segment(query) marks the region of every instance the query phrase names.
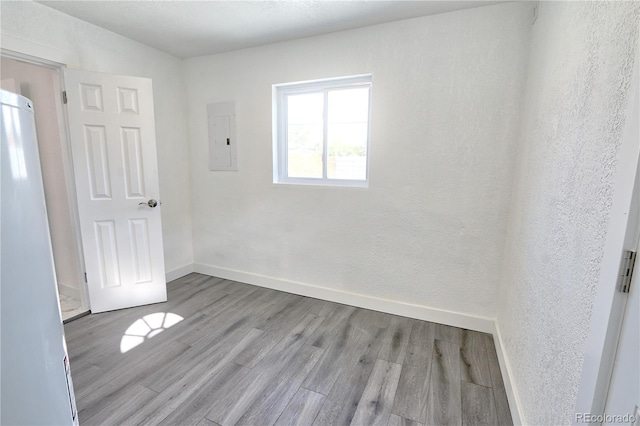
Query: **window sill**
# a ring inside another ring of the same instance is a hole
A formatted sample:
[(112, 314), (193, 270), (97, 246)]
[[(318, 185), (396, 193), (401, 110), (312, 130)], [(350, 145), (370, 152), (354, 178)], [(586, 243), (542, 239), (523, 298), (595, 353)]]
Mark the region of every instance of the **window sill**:
[(358, 188), (368, 188), (368, 181), (352, 180), (341, 180), (335, 179), (327, 180), (319, 179), (291, 178), (290, 178), (272, 182), (276, 185), (299, 185), (310, 186), (333, 187)]

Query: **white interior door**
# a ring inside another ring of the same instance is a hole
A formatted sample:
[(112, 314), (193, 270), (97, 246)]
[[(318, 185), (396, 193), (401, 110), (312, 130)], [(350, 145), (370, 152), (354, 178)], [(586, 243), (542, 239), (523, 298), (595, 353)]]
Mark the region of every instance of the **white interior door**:
[[(640, 287), (640, 261), (636, 260), (635, 266), (623, 316), (613, 369), (605, 406), (605, 413), (610, 416), (620, 416), (620, 418), (614, 417), (605, 418), (603, 424), (629, 424), (640, 425), (640, 421), (638, 407), (640, 407)], [(625, 249), (629, 249), (637, 253), (640, 248), (640, 160), (639, 160), (629, 218), (627, 234), (625, 240)], [(636, 423), (631, 420), (633, 417)]]
[(73, 70), (65, 70), (68, 115), (83, 247), (86, 267), (89, 298), (92, 312), (100, 312), (166, 301), (166, 291), (155, 136), (152, 84), (150, 79)]
[[(640, 413), (639, 409), (640, 405), (640, 306), (640, 273), (636, 262), (636, 269), (631, 286), (617, 349), (614, 367), (606, 404), (605, 413), (610, 416), (620, 416), (621, 421), (615, 417), (610, 417), (603, 422), (607, 425), (621, 424), (629, 424), (640, 425)], [(632, 417), (637, 423), (631, 422)]]

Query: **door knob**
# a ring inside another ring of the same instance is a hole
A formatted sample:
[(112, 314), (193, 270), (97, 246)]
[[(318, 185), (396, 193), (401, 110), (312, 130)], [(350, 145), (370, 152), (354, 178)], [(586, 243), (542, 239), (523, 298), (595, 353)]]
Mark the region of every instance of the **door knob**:
[(138, 204), (141, 205), (146, 205), (151, 208), (154, 208), (160, 204), (162, 204), (163, 203), (159, 202), (154, 199), (151, 199), (147, 202), (142, 202)]

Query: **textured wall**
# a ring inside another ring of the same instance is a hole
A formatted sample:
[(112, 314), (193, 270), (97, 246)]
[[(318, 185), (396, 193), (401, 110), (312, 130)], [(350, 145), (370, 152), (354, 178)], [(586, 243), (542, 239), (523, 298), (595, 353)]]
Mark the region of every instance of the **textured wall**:
[(4, 34), (77, 55), (82, 70), (146, 77), (153, 80), (157, 146), (160, 186), (162, 201), (163, 231), (166, 269), (171, 270), (193, 262), (191, 236), (189, 178), (189, 162), (181, 64), (179, 59), (56, 11), (35, 2), (4, 2), (0, 3), (1, 11), (1, 30)]
[(630, 2), (541, 2), (538, 19), (534, 25), (522, 124), (519, 139), (519, 155), (505, 255), (501, 296), (497, 319), (527, 424), (556, 424), (572, 422), (595, 288), (598, 280), (616, 167), (616, 156), (619, 146), (637, 40), (639, 4)]
[[(504, 242), (516, 134), (528, 51), (532, 5), (511, 3), (403, 21), (185, 61), (192, 168), (194, 255), (196, 263), (231, 269), (484, 317), (494, 316)], [(363, 73), (373, 73), (370, 186), (366, 189), (272, 184), (272, 84)], [(208, 170), (206, 103), (235, 100), (240, 172), (212, 172)]]

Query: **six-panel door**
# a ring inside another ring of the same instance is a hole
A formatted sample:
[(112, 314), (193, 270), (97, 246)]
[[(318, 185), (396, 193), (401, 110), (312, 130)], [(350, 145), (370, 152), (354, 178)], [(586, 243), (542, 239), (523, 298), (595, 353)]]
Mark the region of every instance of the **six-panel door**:
[(160, 203), (155, 207), (150, 207), (149, 199), (159, 200), (159, 193), (152, 86), (150, 79), (73, 70), (66, 70), (65, 74), (71, 142), (83, 245), (91, 309), (93, 313), (166, 301), (166, 287), (163, 252)]

